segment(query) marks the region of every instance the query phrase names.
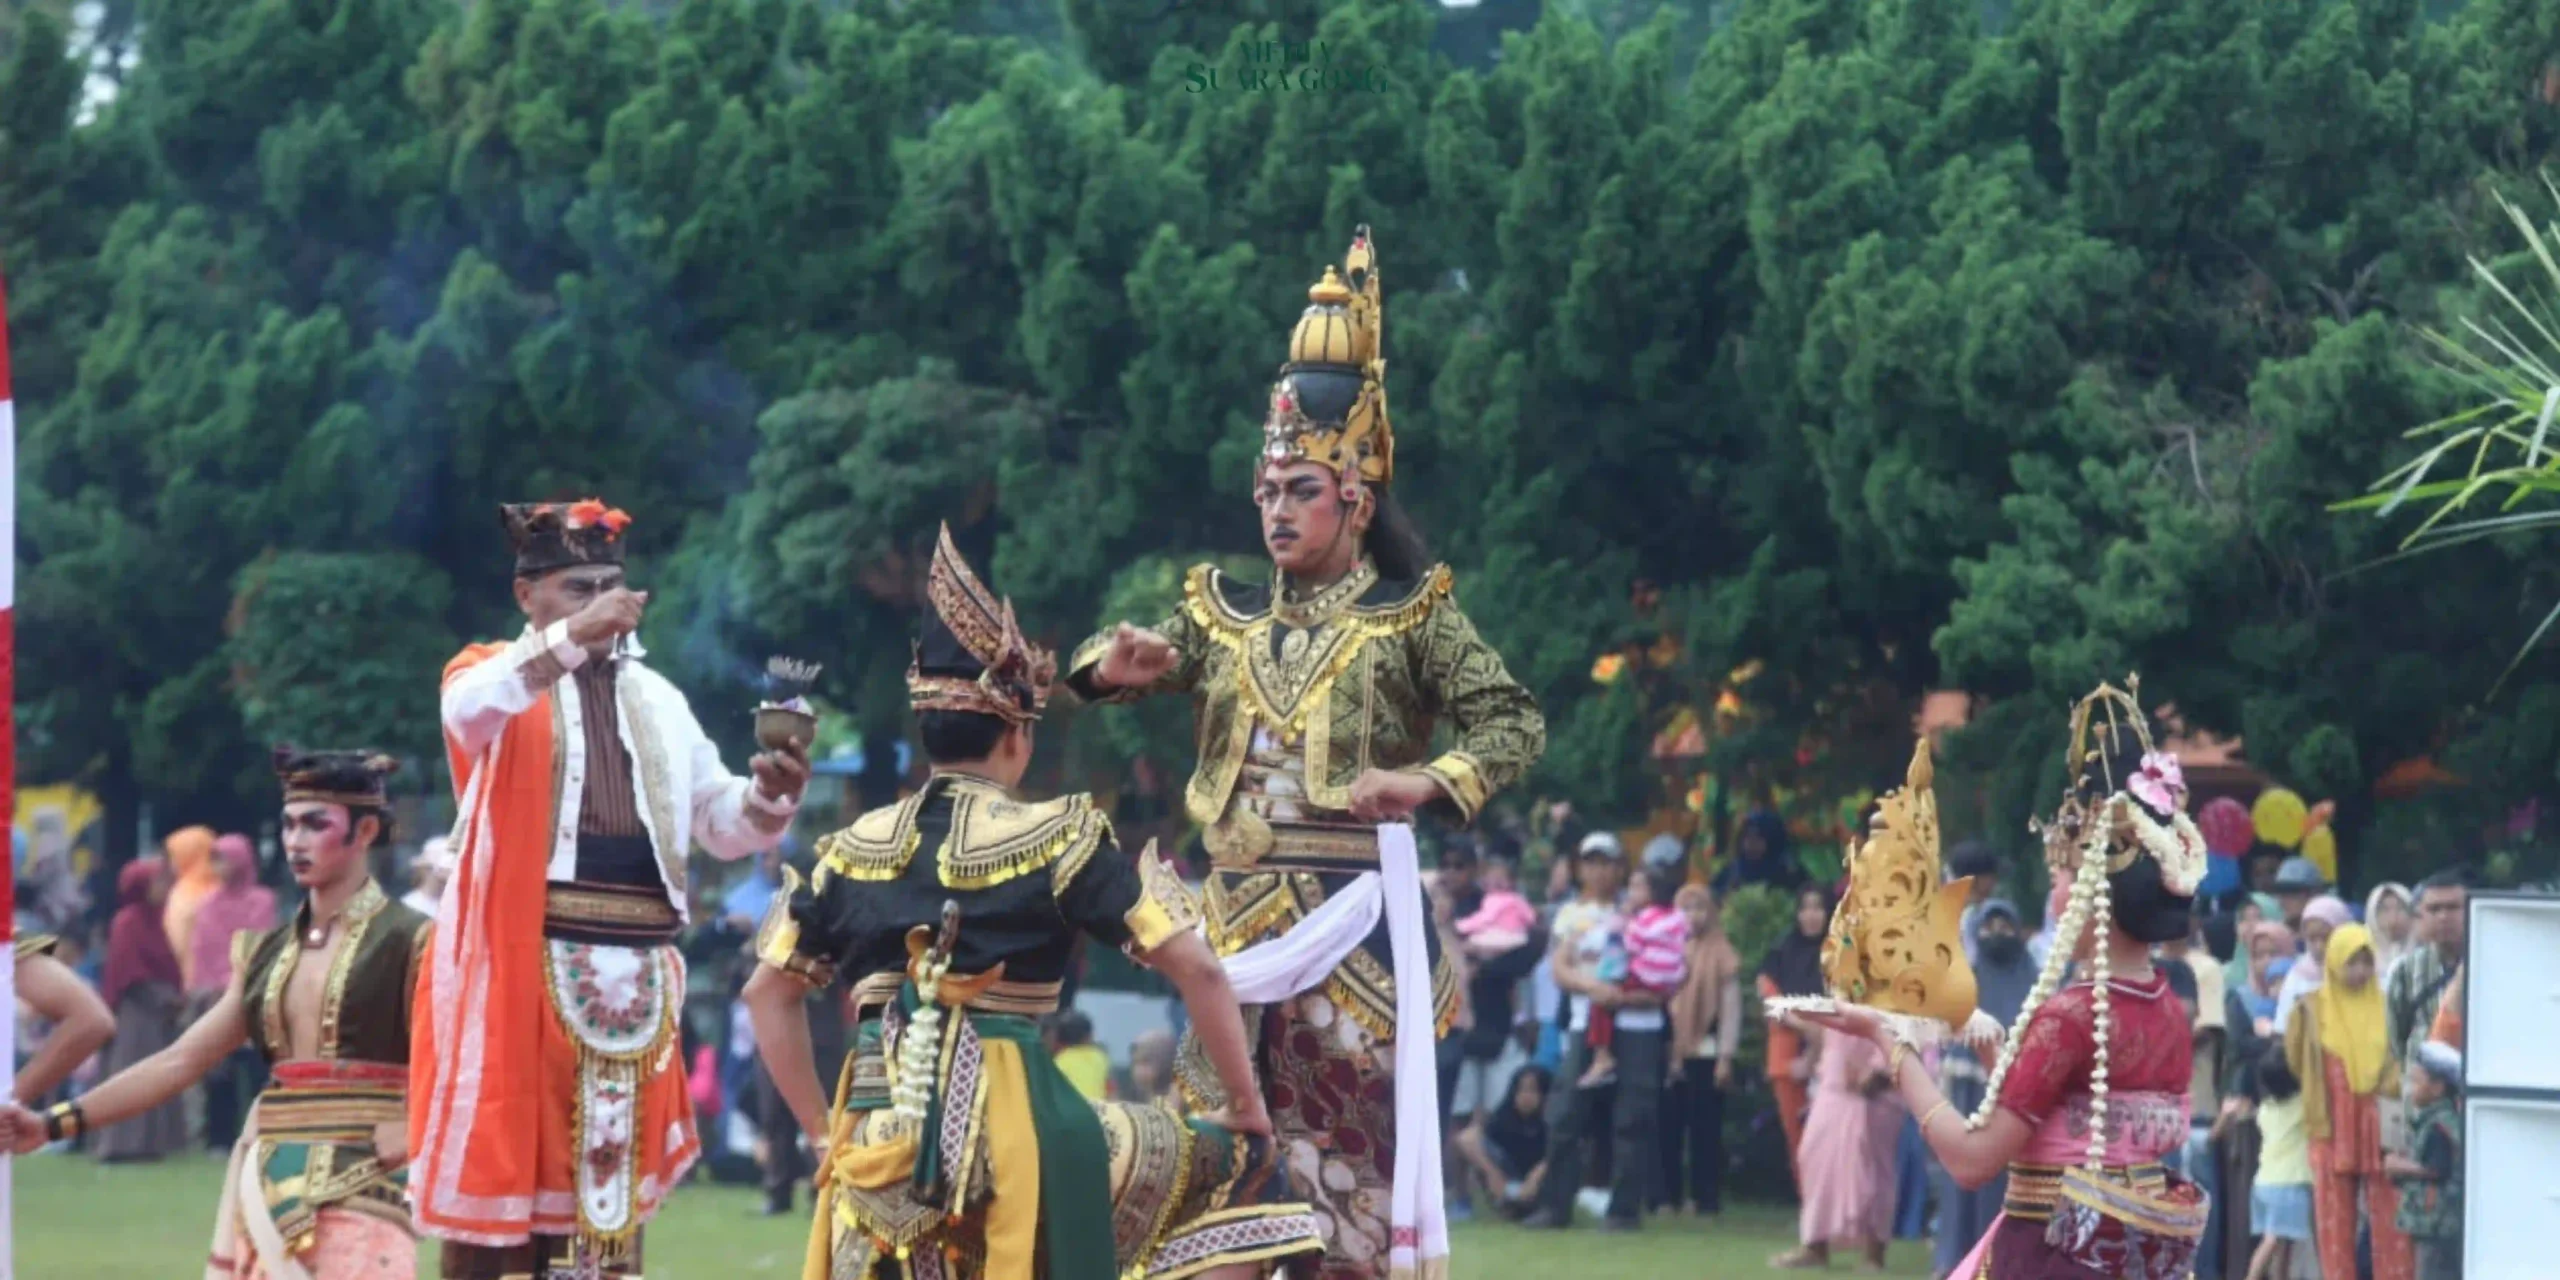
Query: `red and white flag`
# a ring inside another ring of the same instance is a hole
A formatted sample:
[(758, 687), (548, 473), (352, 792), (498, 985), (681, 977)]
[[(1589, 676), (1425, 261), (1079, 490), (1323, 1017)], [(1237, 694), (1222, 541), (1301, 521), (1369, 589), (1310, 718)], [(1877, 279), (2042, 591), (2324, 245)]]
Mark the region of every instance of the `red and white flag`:
[[(14, 699), (15, 437), (7, 337), (5, 281), (0, 281), (0, 827), (14, 828)], [(15, 858), (0, 862), (0, 988), (11, 992), (10, 1015), (0, 1018), (0, 1098), (11, 1097), (15, 1063), (14, 896)], [(10, 1177), (11, 1159), (0, 1154), (0, 1280), (14, 1276)]]

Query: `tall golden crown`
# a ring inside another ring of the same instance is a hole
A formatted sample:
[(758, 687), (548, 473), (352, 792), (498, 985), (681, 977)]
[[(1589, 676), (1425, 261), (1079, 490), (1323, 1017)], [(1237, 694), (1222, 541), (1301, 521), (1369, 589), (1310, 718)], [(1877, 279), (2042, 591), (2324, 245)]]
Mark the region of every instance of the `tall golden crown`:
[[(1359, 226), (1339, 272), (1330, 265), (1309, 292), (1310, 303), (1291, 333), (1289, 358), (1273, 388), (1264, 428), (1264, 460), (1271, 462), (1316, 461), (1344, 477), (1385, 485), (1393, 478), (1393, 445), (1384, 381), (1382, 292), (1369, 226)], [(1358, 392), (1339, 422), (1311, 415), (1301, 374), (1334, 379), (1358, 378)]]
[(1821, 955), (1826, 984), (1833, 997), (1889, 1014), (1934, 1022), (1948, 1028), (1965, 1028), (1977, 1009), (1977, 983), (1962, 946), (1961, 922), (1971, 889), (1971, 877), (1941, 883), (1940, 843), (1929, 746), (1925, 738), (1915, 747), (1905, 787), (1883, 797), (1868, 836), (1854, 843), (1848, 856), (1849, 890), (1836, 907)]

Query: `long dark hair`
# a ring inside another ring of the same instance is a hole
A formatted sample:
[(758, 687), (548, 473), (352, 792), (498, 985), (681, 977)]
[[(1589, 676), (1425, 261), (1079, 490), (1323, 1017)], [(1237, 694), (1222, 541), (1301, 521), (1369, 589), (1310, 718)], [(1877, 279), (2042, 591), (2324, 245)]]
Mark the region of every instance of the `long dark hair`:
[(1375, 505), (1373, 518), (1364, 538), (1364, 548), (1382, 579), (1392, 582), (1419, 582), (1436, 564), (1418, 528), (1385, 484), (1371, 487)]
[[(2150, 853), (2141, 851), (2127, 866), (2107, 876), (2114, 925), (2136, 940), (2153, 944), (2190, 939), (2193, 932), (2193, 897), (2173, 894), (2162, 880), (2162, 866)], [(2144, 741), (2130, 725), (2117, 725), (2094, 734), (2093, 756), (2082, 764), (2074, 793), (2093, 808), (2122, 787), (2140, 766)], [(2135, 797), (2131, 800), (2155, 822), (2167, 822), (2172, 816)]]

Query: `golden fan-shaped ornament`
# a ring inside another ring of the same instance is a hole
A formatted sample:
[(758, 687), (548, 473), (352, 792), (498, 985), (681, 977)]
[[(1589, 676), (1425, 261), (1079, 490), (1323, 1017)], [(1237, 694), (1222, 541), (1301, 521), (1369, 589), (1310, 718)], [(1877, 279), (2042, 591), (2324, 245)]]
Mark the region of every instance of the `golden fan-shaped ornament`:
[(1904, 787), (1883, 797), (1866, 836), (1854, 842), (1848, 856), (1848, 890), (1835, 908), (1820, 956), (1828, 995), (1770, 1000), (1769, 1013), (1824, 1012), (1855, 1005), (1887, 1019), (1907, 1038), (1926, 1040), (1957, 1032), (1972, 1040), (2000, 1032), (1977, 1012), (1977, 983), (1962, 946), (1962, 917), (1971, 893), (1971, 877), (1942, 883), (1939, 834), (1930, 750), (1924, 738), (1915, 748)]

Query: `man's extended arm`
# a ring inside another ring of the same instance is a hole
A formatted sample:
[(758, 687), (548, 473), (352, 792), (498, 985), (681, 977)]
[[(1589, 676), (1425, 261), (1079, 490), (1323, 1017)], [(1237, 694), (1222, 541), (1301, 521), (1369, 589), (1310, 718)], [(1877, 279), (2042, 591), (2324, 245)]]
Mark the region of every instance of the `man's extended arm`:
[(46, 1097), (113, 1036), (116, 1021), (101, 999), (73, 970), (48, 954), (20, 957), (15, 977), (17, 996), (54, 1026), (41, 1048), (14, 1079), (14, 1096), (23, 1104)]
[[(233, 985), (222, 998), (169, 1046), (121, 1072), (80, 1097), (78, 1105), (86, 1130), (99, 1130), (150, 1111), (166, 1103), (196, 1083), (247, 1040), (236, 976)], [(14, 1116), (13, 1148), (22, 1154), (43, 1143), (42, 1122), (20, 1112)], [(26, 1132), (31, 1122), (35, 1132)]]
[(570, 638), (568, 621), (561, 621), (507, 645), (476, 647), (457, 658), (446, 668), (441, 702), (443, 726), (450, 740), (464, 755), (476, 755), (495, 741), (512, 718), (532, 708), (543, 693), (587, 660), (586, 650)]
[(731, 861), (753, 856), (778, 845), (798, 808), (799, 795), (770, 795), (756, 780), (731, 773), (680, 693), (661, 679), (652, 677), (651, 700), (688, 746), (693, 791), (690, 797), (691, 837), (716, 859)]

